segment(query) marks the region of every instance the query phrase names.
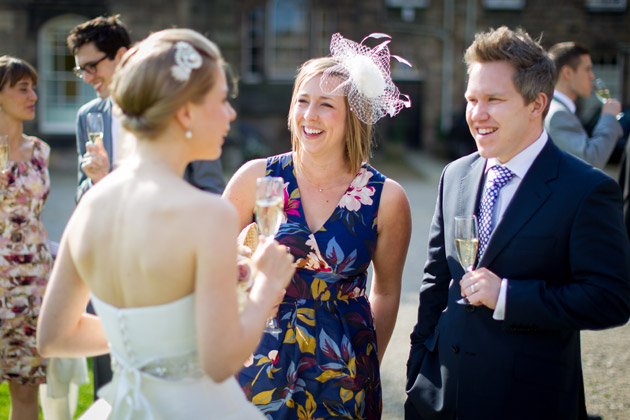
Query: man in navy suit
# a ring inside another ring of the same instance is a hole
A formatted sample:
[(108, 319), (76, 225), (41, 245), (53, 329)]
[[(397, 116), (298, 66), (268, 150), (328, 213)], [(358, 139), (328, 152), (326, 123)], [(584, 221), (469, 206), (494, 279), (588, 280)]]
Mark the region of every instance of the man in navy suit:
[(623, 197), (624, 217), (627, 229), (628, 235), (630, 238), (630, 135), (627, 140), (624, 152), (620, 164), (620, 168), (618, 176), (618, 181), (622, 190)]
[[(478, 34), (465, 55), (468, 74), (466, 119), (479, 151), (454, 161), (445, 168), (440, 181), (437, 204), (430, 232), (428, 258), (420, 291), (418, 321), (411, 336), (411, 353), (408, 361), (405, 412), (405, 419), (562, 420), (586, 419), (586, 412), (580, 352), (580, 329), (602, 329), (624, 324), (630, 318), (630, 245), (623, 223), (619, 184), (599, 170), (557, 148), (542, 126), (554, 89), (555, 67), (541, 46), (522, 30), (512, 31), (505, 27)], [(480, 218), (480, 231), (489, 236), (479, 257), (475, 270), (465, 274), (457, 259), (453, 233), (454, 216), (474, 215)], [(469, 305), (456, 303), (465, 296)]]

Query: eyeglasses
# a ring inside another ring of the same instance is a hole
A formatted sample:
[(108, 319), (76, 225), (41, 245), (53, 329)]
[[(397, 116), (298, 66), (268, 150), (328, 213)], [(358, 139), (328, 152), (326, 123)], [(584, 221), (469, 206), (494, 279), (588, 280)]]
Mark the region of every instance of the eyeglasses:
[(99, 60), (87, 63), (83, 66), (78, 66), (73, 68), (73, 71), (76, 76), (83, 79), (85, 72), (91, 75), (96, 73), (98, 64), (109, 57), (106, 55), (99, 59)]

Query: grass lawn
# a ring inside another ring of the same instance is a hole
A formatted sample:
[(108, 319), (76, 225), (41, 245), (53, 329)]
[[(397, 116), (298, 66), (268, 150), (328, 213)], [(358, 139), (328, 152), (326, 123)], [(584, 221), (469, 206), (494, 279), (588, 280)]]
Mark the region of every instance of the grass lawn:
[[(89, 384), (80, 385), (78, 399), (77, 410), (75, 416), (77, 418), (93, 403), (93, 384), (92, 361), (90, 357), (88, 360), (88, 372), (90, 381)], [(5, 382), (0, 385), (0, 419), (8, 419), (10, 410), (10, 402), (9, 387), (7, 382)], [(40, 406), (40, 420), (43, 420)]]

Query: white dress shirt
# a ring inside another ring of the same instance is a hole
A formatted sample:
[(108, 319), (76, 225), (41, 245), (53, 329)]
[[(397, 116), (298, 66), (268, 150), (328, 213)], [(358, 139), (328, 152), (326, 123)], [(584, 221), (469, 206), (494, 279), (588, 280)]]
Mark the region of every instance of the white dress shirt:
[[(510, 180), (500, 191), (493, 210), (493, 232), (501, 221), (508, 206), (515, 194), (521, 182), (529, 170), (534, 161), (548, 141), (548, 135), (544, 129), (539, 138), (526, 148), (507, 162), (503, 163), (499, 162), (496, 158), (491, 158), (487, 160), (485, 171), (486, 178), (490, 168), (496, 165), (503, 165), (515, 174)], [(506, 304), (508, 279), (503, 279), (496, 307), (493, 316), (494, 319), (501, 320), (505, 319), (505, 310)]]
[(571, 113), (575, 114), (576, 110), (576, 105), (572, 99), (567, 96), (567, 95), (557, 90), (554, 90), (554, 95), (553, 93), (554, 98), (560, 102), (568, 108), (571, 112)]

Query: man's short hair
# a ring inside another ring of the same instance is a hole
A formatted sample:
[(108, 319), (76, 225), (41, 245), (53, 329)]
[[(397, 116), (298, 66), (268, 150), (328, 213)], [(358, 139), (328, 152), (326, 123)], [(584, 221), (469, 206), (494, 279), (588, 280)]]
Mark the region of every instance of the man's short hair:
[(109, 59), (113, 59), (118, 51), (122, 47), (129, 48), (131, 44), (130, 37), (127, 28), (119, 18), (119, 15), (108, 17), (101, 16), (85, 22), (74, 27), (67, 38), (67, 44), (73, 55), (84, 45), (93, 42), (97, 49), (105, 53)]
[(473, 63), (507, 62), (515, 68), (513, 79), (514, 86), (523, 98), (526, 104), (533, 102), (537, 97), (539, 93), (544, 93), (549, 100), (543, 114), (543, 118), (547, 114), (553, 93), (556, 77), (555, 66), (545, 50), (538, 41), (533, 40), (527, 32), (520, 28), (513, 30), (503, 26), (497, 29), (491, 29), (485, 32), (477, 33), (471, 46), (466, 50), (464, 58), (468, 72)]
[(549, 55), (555, 65), (558, 74), (564, 66), (568, 66), (574, 70), (577, 70), (581, 60), (581, 56), (586, 55), (590, 56), (590, 52), (588, 48), (581, 44), (573, 42), (564, 42), (553, 45), (549, 50)]

